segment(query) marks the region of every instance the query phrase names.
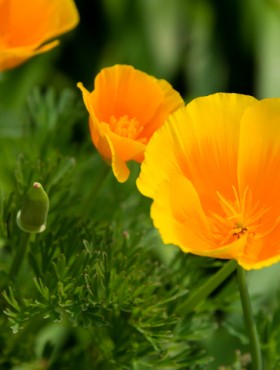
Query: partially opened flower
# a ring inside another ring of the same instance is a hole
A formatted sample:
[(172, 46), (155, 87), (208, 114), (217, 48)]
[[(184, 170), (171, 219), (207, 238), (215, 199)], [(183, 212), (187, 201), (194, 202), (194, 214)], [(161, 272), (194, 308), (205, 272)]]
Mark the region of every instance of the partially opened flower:
[(79, 21), (79, 15), (77, 9), (73, 0), (4, 0), (0, 0), (0, 71), (15, 67), (24, 62), (31, 57), (49, 50), (58, 45), (59, 41), (57, 40), (45, 43), (61, 34), (70, 30), (76, 26)]
[(137, 184), (140, 191), (145, 195), (153, 199), (151, 213), (155, 226), (158, 228), (164, 242), (177, 245), (185, 252), (190, 252), (198, 255), (235, 260), (246, 269), (256, 269), (268, 266), (280, 260), (280, 99), (266, 99), (260, 101), (245, 95), (219, 93), (194, 100), (184, 108), (174, 113), (152, 138), (145, 152), (145, 157)]
[(115, 66), (103, 69), (96, 77), (93, 92), (88, 92), (80, 82), (77, 86), (82, 90), (84, 102), (89, 113), (89, 122), (92, 140), (95, 146), (101, 155), (108, 163), (112, 165), (113, 172), (118, 181), (122, 182), (126, 181), (129, 176), (129, 171), (126, 162), (132, 160), (138, 162), (142, 162), (143, 158), (143, 154), (147, 144), (153, 134), (164, 122), (169, 114), (185, 104), (179, 94), (173, 89), (169, 83), (164, 80), (159, 80), (127, 65), (115, 65)]

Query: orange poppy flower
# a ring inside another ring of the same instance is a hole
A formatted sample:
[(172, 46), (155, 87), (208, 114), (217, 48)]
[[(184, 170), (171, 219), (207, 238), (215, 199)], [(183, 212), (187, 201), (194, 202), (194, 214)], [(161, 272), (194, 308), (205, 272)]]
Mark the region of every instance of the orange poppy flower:
[(178, 93), (172, 88), (170, 84), (163, 80), (159, 80), (127, 65), (115, 65), (115, 66), (103, 69), (95, 78), (94, 89), (92, 92), (87, 91), (80, 82), (78, 85), (82, 92), (85, 105), (89, 113), (89, 122), (91, 135), (93, 143), (101, 155), (112, 167), (113, 172), (118, 181), (122, 182), (126, 181), (130, 173), (128, 168), (126, 162), (132, 160), (138, 162), (142, 162), (144, 153), (146, 146), (152, 135), (164, 122), (169, 114), (179, 108), (184, 106), (184, 102)]
[(184, 108), (171, 115), (164, 126), (152, 138), (146, 150), (145, 157), (137, 183), (139, 190), (145, 195), (153, 199), (151, 214), (154, 224), (158, 228), (164, 242), (177, 245), (185, 252), (190, 252), (197, 255), (236, 260), (246, 270), (262, 268), (280, 260), (280, 103), (280, 99), (266, 99), (259, 101), (250, 96), (219, 93), (194, 100)]
[(75, 27), (79, 21), (79, 15), (73, 0), (0, 0), (0, 71), (15, 67), (24, 62), (31, 57), (49, 50), (58, 45), (59, 41), (57, 40), (45, 44), (45, 42)]

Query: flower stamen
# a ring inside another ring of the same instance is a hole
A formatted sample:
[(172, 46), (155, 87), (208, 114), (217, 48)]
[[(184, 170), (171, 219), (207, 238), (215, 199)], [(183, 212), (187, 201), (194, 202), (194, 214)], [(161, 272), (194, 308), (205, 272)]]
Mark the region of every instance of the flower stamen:
[(238, 239), (248, 231), (248, 229), (242, 225), (240, 224), (236, 224), (236, 226), (233, 230), (232, 235), (234, 238)]
[(280, 216), (272, 226), (266, 229), (269, 220), (266, 216), (271, 209), (265, 206), (260, 206), (260, 201), (253, 202), (252, 194), (248, 187), (244, 191), (240, 197), (235, 187), (233, 186), (234, 200), (230, 200), (217, 191), (217, 194), (223, 214), (211, 213), (211, 226), (213, 239), (221, 245), (229, 242), (235, 239), (239, 239), (247, 233), (249, 237), (259, 239), (272, 232), (280, 222)]
[(124, 137), (131, 139), (136, 139), (140, 134), (143, 130), (144, 127), (139, 122), (136, 118), (130, 118), (126, 115), (124, 115), (118, 118), (114, 117), (116, 116), (111, 116), (109, 121), (109, 125), (112, 131), (118, 135)]

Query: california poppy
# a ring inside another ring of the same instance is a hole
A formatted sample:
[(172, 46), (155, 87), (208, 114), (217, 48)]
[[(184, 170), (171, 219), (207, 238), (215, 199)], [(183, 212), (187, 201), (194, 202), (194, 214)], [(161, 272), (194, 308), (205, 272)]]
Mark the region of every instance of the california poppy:
[(155, 225), (158, 229), (164, 242), (177, 245), (185, 252), (217, 258), (234, 259), (246, 270), (262, 268), (280, 260), (280, 98), (259, 100), (246, 95), (219, 93), (195, 99), (184, 108), (171, 115), (164, 126), (156, 132), (146, 149), (145, 157), (137, 183), (139, 190), (145, 195), (153, 199), (151, 214)]
[(77, 9), (73, 0), (24, 0), (0, 0), (0, 72), (12, 68), (24, 62), (31, 57), (49, 50), (58, 45), (59, 41), (55, 40), (48, 43), (46, 42), (61, 34), (70, 30), (76, 26), (79, 21), (79, 15)]
[(178, 93), (173, 89), (169, 83), (164, 80), (159, 80), (128, 65), (115, 65), (115, 66), (103, 69), (95, 78), (94, 89), (92, 92), (87, 91), (80, 82), (77, 86), (82, 90), (84, 102), (89, 113), (89, 122), (91, 135), (93, 143), (101, 155), (108, 163), (112, 165), (113, 172), (118, 181), (122, 182), (126, 181), (130, 173), (128, 168), (126, 162), (132, 160), (138, 162), (142, 162), (143, 158), (143, 154), (147, 144), (154, 132), (162, 125), (169, 114), (179, 108), (184, 106), (184, 102)]

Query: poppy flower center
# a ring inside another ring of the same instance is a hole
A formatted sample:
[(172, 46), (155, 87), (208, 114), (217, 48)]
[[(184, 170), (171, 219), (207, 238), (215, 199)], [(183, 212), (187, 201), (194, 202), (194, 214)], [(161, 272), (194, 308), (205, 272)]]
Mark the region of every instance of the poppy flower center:
[(136, 118), (130, 118), (126, 115), (122, 115), (124, 116), (117, 118), (115, 116), (111, 116), (109, 121), (109, 125), (112, 131), (116, 133), (117, 135), (131, 139), (135, 139), (139, 136), (143, 129), (143, 127)]
[(259, 202), (253, 202), (252, 192), (247, 187), (241, 196), (239, 196), (234, 186), (233, 189), (235, 200), (229, 200), (221, 194), (217, 192), (222, 213), (221, 214), (213, 213), (211, 215), (211, 226), (213, 239), (221, 245), (231, 242), (244, 236), (247, 234), (247, 237), (259, 238), (263, 237), (272, 231), (280, 222), (280, 216), (272, 225), (267, 215), (270, 210), (271, 209), (265, 206), (261, 206)]

